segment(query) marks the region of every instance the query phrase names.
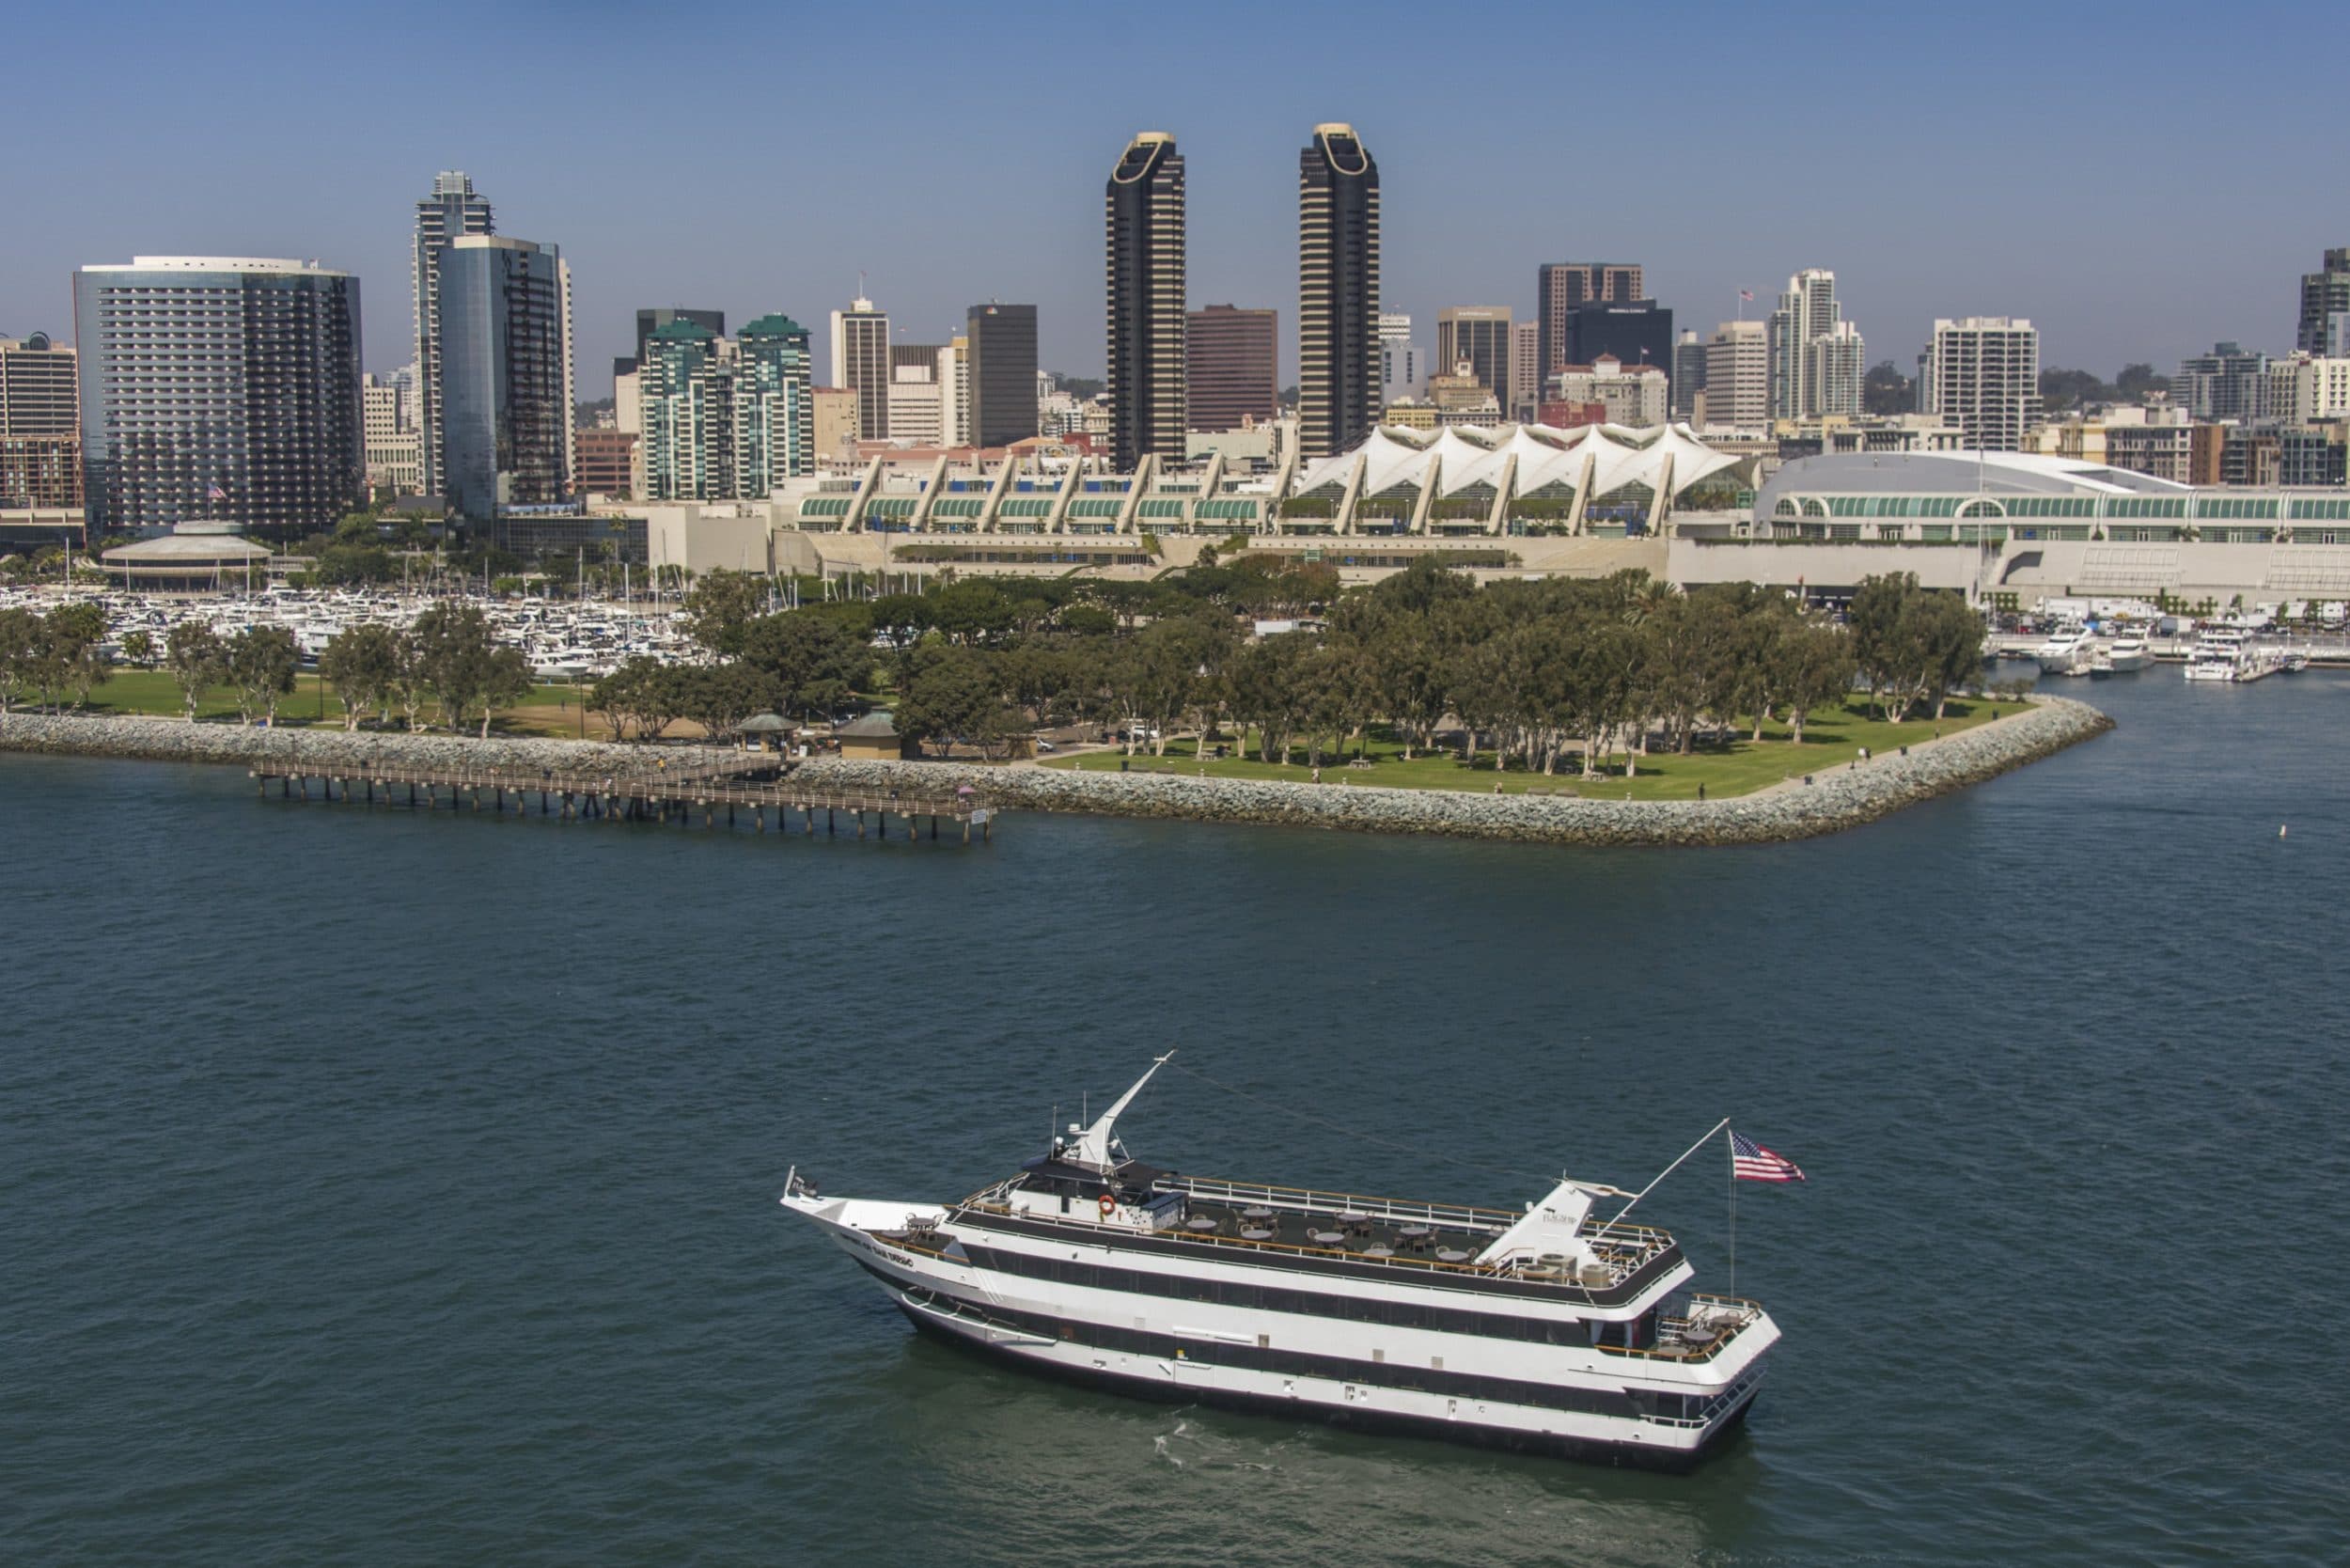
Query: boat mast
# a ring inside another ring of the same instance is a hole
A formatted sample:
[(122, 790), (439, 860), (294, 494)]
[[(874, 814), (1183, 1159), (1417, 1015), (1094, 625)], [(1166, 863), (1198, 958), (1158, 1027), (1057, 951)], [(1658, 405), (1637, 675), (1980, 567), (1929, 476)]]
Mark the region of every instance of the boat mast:
[(1105, 1171), (1113, 1166), (1109, 1146), (1115, 1121), (1155, 1074), (1176, 1052), (1171, 1050), (1155, 1058), (1151, 1068), (1080, 1135), (1076, 1144), (1068, 1153), (1072, 1163), (1091, 1165), (1095, 1168)]

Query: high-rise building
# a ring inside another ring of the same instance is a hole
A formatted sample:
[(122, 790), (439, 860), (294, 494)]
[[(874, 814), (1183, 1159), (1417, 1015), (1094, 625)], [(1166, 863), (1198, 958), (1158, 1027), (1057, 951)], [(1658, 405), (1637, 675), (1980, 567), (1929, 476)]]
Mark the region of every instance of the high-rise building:
[(1697, 417), (1697, 398), (1706, 387), (1707, 350), (1693, 329), (1682, 331), (1674, 345), (1669, 371), (1671, 418), (1685, 423)]
[(639, 365), (644, 500), (762, 499), (782, 479), (814, 473), (814, 417), (808, 333), (790, 317), (770, 314), (745, 325), (734, 339), (719, 337), (698, 321), (677, 319), (655, 329)]
[(1404, 313), (1382, 313), (1378, 319), (1378, 397), (1382, 408), (1411, 399), (1418, 399), (1424, 389), (1428, 370), (1423, 348), (1414, 339), (1412, 316)]
[(941, 390), (940, 444), (950, 448), (974, 446), (970, 349), (971, 337), (967, 331), (955, 337), (938, 351), (936, 375)]
[(1107, 388), (1112, 418), (1111, 461), (1120, 471), (1130, 471), (1146, 454), (1179, 460), (1187, 455), (1187, 331), (1186, 196), (1184, 164), (1172, 134), (1144, 131), (1126, 145), (1105, 185)]
[(946, 412), (943, 384), (939, 375), (939, 355), (946, 351), (942, 345), (899, 345), (892, 347), (892, 378), (887, 391), (890, 440), (894, 446), (933, 447), (945, 445)]
[(990, 303), (968, 307), (964, 337), (968, 344), (968, 377), (971, 444), (980, 447), (1001, 447), (1038, 434), (1038, 318), (1035, 305)]
[(635, 353), (630, 357), (614, 359), (615, 377), (634, 372), (643, 359), (653, 334), (660, 327), (681, 320), (705, 326), (717, 338), (727, 336), (724, 310), (680, 307), (638, 308), (636, 313)]
[(1865, 363), (1855, 372), (1847, 362), (1866, 352), (1857, 329), (1841, 319), (1833, 271), (1808, 269), (1791, 277), (1768, 321), (1771, 418), (1800, 419), (1837, 416), (1856, 416), (1861, 413), (1861, 383)]
[(1216, 305), (1190, 313), (1186, 331), (1188, 422), (1193, 430), (1205, 432), (1234, 431), (1248, 423), (1266, 423), (1278, 414), (1277, 310)]
[(550, 505), (567, 499), (572, 488), (574, 378), (569, 272), (557, 246), (482, 233), (451, 239), (438, 258), (442, 413), (441, 447), (437, 461), (445, 498), (457, 515), (477, 522), (491, 522), (504, 507)]
[(612, 428), (578, 431), (574, 439), (578, 465), (575, 487), (582, 495), (601, 495), (609, 499), (636, 498), (636, 453), (641, 441), (638, 431)]
[(1920, 409), (1960, 428), (1968, 449), (2010, 451), (2023, 450), (2026, 432), (2040, 421), (2038, 337), (2029, 321), (2021, 318), (1980, 317), (1935, 321), (1933, 337), (1921, 361)]
[(1511, 308), (1496, 306), (1447, 306), (1438, 312), (1435, 344), (1435, 364), (1446, 376), (1458, 375), (1460, 366), (1466, 364), (1476, 379), (1494, 394), (1505, 419), (1513, 406), (1514, 337)]
[(78, 431), (78, 361), (74, 348), (55, 346), (46, 334), (36, 332), (24, 338), (0, 337), (0, 437), (70, 436)]
[(1541, 378), (1546, 383), (1548, 376), (1569, 363), (1591, 363), (1574, 358), (1567, 344), (1567, 312), (1590, 303), (1631, 303), (1644, 298), (1643, 272), (1640, 265), (1616, 262), (1556, 262), (1543, 264), (1538, 270), (1538, 300), (1536, 317)]
[(2350, 247), (2326, 249), (2322, 271), (2302, 275), (2295, 349), (2315, 354), (2326, 353), (2329, 314), (2350, 310)]
[(2297, 352), (2284, 359), (2270, 364), (2264, 411), (2267, 417), (2284, 425), (2303, 425), (2350, 416), (2350, 358), (2334, 358)]
[(210, 519), (294, 534), (329, 526), (365, 494), (359, 280), (349, 274), (297, 260), (190, 257), (140, 257), (126, 264), (87, 266), (73, 275), (86, 505), (93, 534)]
[(2210, 422), (2224, 420), (2255, 421), (2268, 416), (2266, 398), (2270, 361), (2266, 353), (2245, 350), (2233, 341), (2217, 342), (2210, 353), (2184, 359), (2170, 387), (2170, 400), (2195, 420)]
[(1523, 421), (1534, 420), (1542, 394), (1543, 373), (1539, 355), (1540, 337), (1537, 321), (1514, 322), (1512, 328), (1512, 382), (1513, 403), (1510, 413), (1512, 418)]
[(1805, 353), (1805, 387), (1810, 405), (1806, 417), (1859, 416), (1863, 410), (1863, 394), (1867, 368), (1865, 340), (1853, 321), (1840, 320), (1825, 333), (1812, 338)]
[(491, 203), (476, 193), (469, 178), (462, 171), (443, 171), (436, 176), (431, 195), (416, 204), (412, 267), (412, 293), (416, 343), (417, 416), (422, 460), (421, 482), (424, 494), (444, 495), (445, 483), (440, 465), (445, 447), (442, 413), (442, 355), (438, 278), (440, 258), (450, 242), (459, 237), (495, 233)]
[(1571, 307), (1565, 315), (1565, 351), (1568, 364), (1591, 367), (1602, 357), (1614, 357), (1625, 366), (1650, 365), (1668, 370), (1673, 341), (1673, 313), (1652, 299), (1615, 302), (1592, 302)]
[(1300, 156), (1299, 453), (1306, 459), (1325, 456), (1352, 446), (1371, 431), (1379, 418), (1380, 190), (1377, 165), (1349, 124), (1327, 123), (1317, 126)]
[(1706, 349), (1704, 424), (1712, 428), (1762, 432), (1769, 424), (1769, 354), (1766, 324), (1759, 320), (1721, 322)]
[(888, 316), (860, 294), (846, 310), (835, 309), (830, 316), (831, 384), (857, 393), (857, 438), (876, 440), (886, 439), (890, 433), (887, 419), (887, 397), (892, 376)]

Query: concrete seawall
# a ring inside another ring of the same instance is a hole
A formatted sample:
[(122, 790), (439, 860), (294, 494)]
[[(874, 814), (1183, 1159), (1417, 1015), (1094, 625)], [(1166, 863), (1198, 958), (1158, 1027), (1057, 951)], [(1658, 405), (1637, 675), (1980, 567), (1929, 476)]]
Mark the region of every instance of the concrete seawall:
[[(1814, 774), (1817, 782), (1710, 802), (1625, 802), (1416, 790), (922, 762), (820, 760), (802, 765), (793, 778), (812, 785), (928, 791), (968, 781), (1005, 809), (1288, 825), (1383, 833), (1417, 833), (1513, 841), (1604, 845), (1717, 845), (1782, 842), (1841, 831), (1993, 777), (2111, 729), (2107, 716), (2071, 698), (2043, 698), (2011, 717), (1850, 769), (1840, 765)], [(220, 763), (302, 762), (324, 771), (365, 769), (370, 761), (513, 767), (643, 768), (658, 751), (600, 743), (317, 729), (260, 729), (165, 720), (15, 714), (0, 717), (0, 750)]]

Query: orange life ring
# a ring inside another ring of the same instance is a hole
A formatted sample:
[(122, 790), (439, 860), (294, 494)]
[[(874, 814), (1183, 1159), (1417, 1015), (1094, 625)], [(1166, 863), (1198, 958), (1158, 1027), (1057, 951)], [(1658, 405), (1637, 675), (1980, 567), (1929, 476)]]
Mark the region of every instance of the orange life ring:
[(1108, 1218), (1114, 1214), (1117, 1206), (1115, 1198), (1111, 1194), (1104, 1192), (1098, 1200), (1099, 1211), (1104, 1218)]

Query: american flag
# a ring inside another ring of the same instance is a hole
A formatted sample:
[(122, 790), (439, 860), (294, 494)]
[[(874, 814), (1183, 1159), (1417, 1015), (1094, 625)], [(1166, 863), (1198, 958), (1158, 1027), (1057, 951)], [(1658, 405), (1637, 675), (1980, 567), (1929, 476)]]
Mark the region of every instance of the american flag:
[(227, 498), (225, 491), (216, 482), (208, 486), (207, 499), (214, 501), (224, 501)]
[(1733, 1175), (1736, 1179), (1770, 1182), (1805, 1181), (1804, 1172), (1792, 1162), (1732, 1130), (1730, 1135), (1732, 1157)]
[(1742, 301), (1748, 302), (1753, 301), (1755, 297), (1750, 290), (1741, 289), (1738, 295)]

